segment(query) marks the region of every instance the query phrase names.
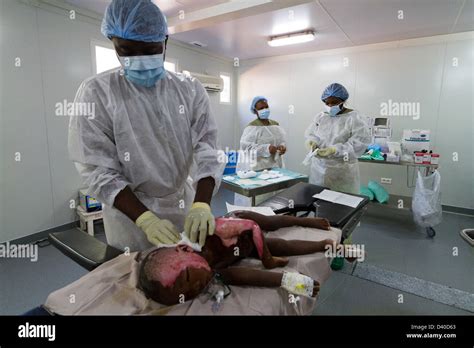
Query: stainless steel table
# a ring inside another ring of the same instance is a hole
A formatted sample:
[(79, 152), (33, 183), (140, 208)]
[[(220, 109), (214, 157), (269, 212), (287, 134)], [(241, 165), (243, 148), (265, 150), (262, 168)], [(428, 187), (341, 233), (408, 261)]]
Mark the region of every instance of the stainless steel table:
[[(274, 168), (270, 170), (278, 171), (285, 175), (289, 175), (294, 176), (290, 179), (273, 183), (269, 183), (262, 185), (251, 187), (244, 187), (230, 180), (223, 179), (221, 185), (224, 188), (247, 197), (252, 197), (252, 206), (255, 206), (255, 200), (256, 196), (276, 191), (290, 187), (300, 182), (305, 182), (306, 184), (309, 180), (309, 177), (306, 175), (287, 170), (287, 169)], [(231, 175), (227, 175), (229, 176), (238, 178), (239, 177), (235, 174)], [(260, 174), (262, 171), (259, 171)]]

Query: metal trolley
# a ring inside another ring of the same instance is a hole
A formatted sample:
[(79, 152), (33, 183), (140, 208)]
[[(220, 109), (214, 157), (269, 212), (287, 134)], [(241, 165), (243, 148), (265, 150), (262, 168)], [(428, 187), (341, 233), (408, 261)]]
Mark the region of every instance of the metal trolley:
[[(407, 188), (412, 188), (415, 186), (410, 184), (409, 179), (409, 169), (413, 167), (416, 174), (416, 170), (425, 170), (425, 176), (431, 175), (434, 171), (438, 169), (438, 165), (434, 164), (418, 164), (411, 162), (399, 161), (401, 162), (395, 162), (379, 161), (373, 160), (359, 159), (359, 163), (369, 163), (383, 165), (390, 165), (401, 166), (406, 167), (407, 175)], [(412, 201), (411, 198), (402, 196), (393, 195), (389, 201), (387, 205), (380, 204), (381, 206), (385, 206), (393, 208), (396, 207), (399, 209), (396, 203), (399, 199), (408, 200)], [(426, 227), (425, 230), (426, 234), (432, 239), (436, 234), (436, 230), (432, 227)], [(411, 208), (401, 208), (403, 209), (411, 211)]]

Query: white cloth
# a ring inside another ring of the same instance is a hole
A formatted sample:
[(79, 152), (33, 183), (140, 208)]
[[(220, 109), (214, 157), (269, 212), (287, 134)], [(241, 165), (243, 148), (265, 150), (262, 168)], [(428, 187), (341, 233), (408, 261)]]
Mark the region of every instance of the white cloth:
[(358, 159), (364, 152), (371, 141), (369, 128), (363, 117), (356, 111), (350, 111), (350, 112), (333, 117), (325, 112), (318, 114), (305, 133), (306, 140), (315, 142), (319, 148), (336, 147), (336, 153), (328, 158), (324, 158), (316, 156), (312, 158), (311, 164), (310, 183), (321, 186), (329, 187), (332, 190), (358, 194), (360, 191), (360, 177)]
[(283, 167), (283, 163), (282, 156), (277, 154), (274, 155), (270, 154), (269, 150), (270, 144), (277, 147), (281, 145), (286, 146), (286, 134), (283, 128), (279, 125), (261, 126), (248, 125), (244, 130), (240, 142), (240, 149), (248, 154), (246, 158), (253, 158), (250, 154), (251, 152), (255, 152), (257, 157), (256, 163), (243, 163), (239, 161), (237, 168), (239, 170), (258, 170), (276, 167)]
[(208, 94), (197, 80), (169, 72), (151, 88), (142, 87), (129, 82), (120, 72), (119, 68), (95, 76), (84, 81), (76, 94), (75, 103), (93, 103), (95, 110), (94, 117), (71, 117), (69, 129), (69, 153), (85, 183), (89, 187), (88, 192), (104, 204), (104, 222), (108, 244), (121, 249), (142, 250), (151, 246), (143, 232), (125, 215), (112, 206), (116, 195), (127, 186), (131, 188), (143, 204), (160, 218), (171, 220), (179, 230), (183, 229), (185, 215), (190, 208), (195, 194), (188, 178), (193, 167), (193, 184), (206, 177), (214, 177), (217, 193), (225, 163), (218, 162), (217, 145), (217, 127), (210, 110)]
[(170, 248), (180, 246), (185, 246), (189, 247), (195, 251), (197, 252), (201, 252), (202, 251), (202, 247), (198, 243), (194, 243), (186, 236), (185, 232), (181, 232), (180, 235), (181, 238), (179, 242), (174, 244), (159, 244), (153, 249)]

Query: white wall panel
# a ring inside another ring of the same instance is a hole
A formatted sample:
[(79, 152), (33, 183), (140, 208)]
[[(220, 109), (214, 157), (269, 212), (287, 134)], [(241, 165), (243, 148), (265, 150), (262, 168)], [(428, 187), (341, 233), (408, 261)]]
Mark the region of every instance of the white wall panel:
[[(402, 41), (396, 43), (364, 46), (353, 48), (315, 52), (311, 54), (293, 55), (245, 61), (239, 72), (239, 105), (240, 127), (244, 126), (249, 120), (247, 106), (251, 96), (258, 94), (268, 95), (271, 104), (280, 105), (279, 110), (283, 110), (283, 105), (295, 104), (296, 115), (286, 115), (282, 121), (282, 113), (272, 113), (289, 134), (286, 162), (288, 168), (305, 173), (310, 169), (300, 165), (306, 151), (304, 147), (304, 131), (314, 115), (324, 109), (319, 97), (328, 83), (339, 82), (347, 87), (351, 96), (347, 105), (370, 117), (380, 116), (381, 103), (390, 101), (419, 103), (420, 115), (392, 116), (393, 140), (400, 141), (403, 129), (430, 129), (432, 134), (432, 148), (441, 155), (441, 170), (443, 186), (443, 204), (474, 209), (473, 178), (474, 149), (471, 140), (474, 136), (473, 91), (473, 72), (474, 42), (465, 35), (449, 35), (439, 39), (433, 38)], [(380, 177), (392, 177), (392, 185), (385, 186), (392, 194), (411, 195), (413, 188), (407, 187), (407, 168), (370, 164), (361, 164), (361, 183), (366, 185), (369, 180), (380, 181)], [(456, 68), (452, 66), (452, 57), (458, 57), (459, 64)], [(458, 152), (459, 162), (452, 161), (453, 152)], [(348, 66), (341, 65), (345, 57)], [(413, 175), (412, 170), (409, 174), (410, 182)]]
[[(80, 83), (92, 74), (91, 40), (107, 41), (100, 32), (100, 22), (84, 21), (78, 16), (72, 21), (64, 11), (40, 9), (15, 0), (0, 1), (2, 7), (1, 20), (2, 38), (0, 42), (2, 55), (0, 153), (1, 166), (0, 171), (0, 227), (0, 242), (22, 237), (71, 222), (77, 218), (69, 206), (69, 201), (77, 196), (77, 192), (83, 185), (67, 153), (68, 118), (55, 115), (56, 102), (73, 101)], [(231, 61), (223, 59), (170, 42), (168, 56), (177, 60), (180, 69), (217, 75), (222, 71), (233, 75), (235, 70)], [(236, 95), (234, 90), (233, 105), (220, 105), (218, 93), (210, 94), (211, 104), (219, 129), (219, 141), (222, 147), (233, 147), (236, 118), (234, 113), (235, 109)], [(14, 162), (14, 152), (21, 152), (22, 162)], [(20, 56), (22, 66), (15, 69), (13, 60)]]

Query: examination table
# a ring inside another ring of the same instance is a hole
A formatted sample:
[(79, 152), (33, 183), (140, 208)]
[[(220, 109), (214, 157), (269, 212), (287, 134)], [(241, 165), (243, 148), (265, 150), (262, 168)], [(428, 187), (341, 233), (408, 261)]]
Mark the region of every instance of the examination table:
[[(124, 252), (103, 243), (80, 230), (51, 233), (49, 239), (59, 250), (91, 272), (65, 287), (50, 294), (44, 306), (50, 312), (62, 315), (238, 315), (308, 315), (313, 312), (317, 299), (296, 298), (280, 288), (266, 288), (235, 286), (230, 286), (231, 292), (217, 313), (212, 312), (212, 302), (205, 293), (190, 301), (172, 306), (164, 306), (146, 298), (140, 290), (136, 289), (138, 270), (137, 253), (124, 254)], [(369, 200), (365, 199), (355, 208), (319, 201), (311, 197), (325, 188), (305, 183), (300, 183), (259, 204), (270, 207), (278, 214), (291, 214), (296, 215), (314, 213), (329, 220), (332, 227), (330, 231), (298, 227), (283, 228), (271, 233), (266, 236), (289, 239), (312, 240), (316, 241), (328, 238), (340, 241), (348, 237), (357, 225), (365, 211)], [(323, 285), (330, 275), (330, 261), (321, 253), (289, 257), (290, 261), (287, 267), (274, 271), (295, 271), (308, 275)], [(247, 258), (239, 262), (236, 266), (247, 266), (263, 269), (260, 260)]]

